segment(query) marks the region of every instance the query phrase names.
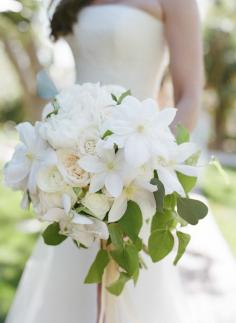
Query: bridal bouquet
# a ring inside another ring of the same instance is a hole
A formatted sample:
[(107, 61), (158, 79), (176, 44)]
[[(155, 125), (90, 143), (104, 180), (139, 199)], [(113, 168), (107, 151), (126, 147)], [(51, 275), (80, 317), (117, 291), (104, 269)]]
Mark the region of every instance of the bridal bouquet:
[[(175, 117), (176, 109), (169, 108), (159, 111), (156, 102), (151, 99), (140, 101), (118, 86), (102, 86), (88, 83), (83, 85), (75, 85), (59, 94), (44, 109), (42, 121), (36, 122), (34, 126), (27, 122), (17, 125), (20, 141), (11, 160), (5, 167), (4, 172), (6, 184), (13, 189), (23, 191), (22, 207), (27, 208), (31, 203), (39, 220), (48, 224), (43, 234), (45, 244), (58, 245), (68, 238), (72, 239), (79, 248), (88, 248), (96, 241), (100, 247), (96, 258), (85, 279), (85, 283), (100, 283), (106, 268), (111, 262), (116, 265), (119, 276), (107, 289), (114, 295), (120, 295), (125, 284), (130, 280), (137, 282), (140, 269), (145, 266), (144, 253), (154, 262), (158, 262), (168, 255), (177, 244), (177, 253), (174, 264), (182, 257), (191, 237), (180, 229), (188, 224), (195, 225), (207, 215), (207, 207), (200, 201), (191, 199), (188, 194), (196, 184), (199, 169), (198, 164), (199, 151), (194, 144), (190, 143), (187, 131), (178, 125), (176, 137), (172, 134), (169, 127)], [(143, 233), (148, 230), (148, 236)]]

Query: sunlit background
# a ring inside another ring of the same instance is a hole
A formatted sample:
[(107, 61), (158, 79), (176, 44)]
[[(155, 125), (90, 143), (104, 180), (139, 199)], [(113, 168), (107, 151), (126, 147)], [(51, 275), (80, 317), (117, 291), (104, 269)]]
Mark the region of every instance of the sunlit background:
[[(209, 155), (215, 155), (222, 163), (228, 176), (228, 181), (212, 166), (208, 168), (200, 183), (201, 190), (208, 198), (217, 222), (233, 254), (236, 255), (236, 123), (236, 8), (234, 0), (216, 1), (199, 0), (199, 4), (202, 18), (205, 54), (206, 82), (200, 122), (195, 137), (202, 136), (210, 151)], [(24, 0), (20, 1), (10, 0), (0, 0), (0, 167), (10, 158), (17, 139), (14, 128), (15, 124), (24, 120), (36, 120), (40, 114), (40, 108), (45, 102), (36, 95), (36, 75), (42, 68), (46, 68), (60, 89), (74, 82), (74, 77), (72, 56), (66, 44), (61, 40), (55, 45), (49, 40), (48, 15), (46, 1)], [(0, 184), (0, 323), (3, 322), (13, 297), (26, 260), (31, 252), (38, 233), (38, 226), (29, 212), (22, 211), (19, 207), (20, 195), (12, 192)]]

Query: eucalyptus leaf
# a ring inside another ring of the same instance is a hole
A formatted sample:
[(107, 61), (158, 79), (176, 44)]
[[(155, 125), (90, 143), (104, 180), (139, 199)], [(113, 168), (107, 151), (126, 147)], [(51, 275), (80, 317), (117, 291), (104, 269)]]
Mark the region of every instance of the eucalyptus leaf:
[(182, 125), (178, 124), (176, 128), (176, 141), (178, 145), (183, 144), (181, 143), (185, 143), (190, 141), (190, 135), (188, 130), (184, 127)]
[(149, 252), (153, 262), (157, 262), (161, 260), (167, 256), (172, 250), (174, 245), (174, 238), (172, 234), (169, 230), (157, 230), (152, 232), (150, 237), (149, 239), (148, 246)]
[(99, 283), (102, 281), (102, 277), (105, 269), (109, 262), (109, 256), (107, 251), (101, 249), (98, 253), (85, 279), (85, 283), (88, 284)]
[(124, 288), (126, 283), (130, 280), (130, 278), (127, 274), (123, 273), (120, 273), (119, 279), (113, 283), (109, 286), (107, 288), (108, 291), (112, 294), (116, 296), (119, 296), (122, 292)]
[(184, 233), (180, 231), (177, 232), (178, 242), (178, 249), (176, 257), (174, 261), (174, 265), (178, 265), (177, 264), (185, 252), (188, 245), (191, 239), (191, 236), (188, 234)]
[(60, 244), (65, 240), (67, 239), (67, 236), (60, 234), (60, 228), (59, 224), (55, 222), (55, 223), (50, 224), (45, 230), (42, 235), (44, 240), (45, 244), (55, 246)]
[(122, 229), (125, 234), (130, 237), (130, 239), (134, 241), (135, 242), (138, 238), (143, 223), (143, 219), (141, 211), (139, 207), (135, 202), (129, 200), (128, 204), (127, 209), (125, 213), (119, 222), (118, 222)]
[(177, 210), (180, 217), (181, 217), (190, 224), (194, 225), (198, 224), (199, 220), (204, 218), (208, 213), (208, 208), (205, 204), (198, 200), (178, 197), (177, 202)]

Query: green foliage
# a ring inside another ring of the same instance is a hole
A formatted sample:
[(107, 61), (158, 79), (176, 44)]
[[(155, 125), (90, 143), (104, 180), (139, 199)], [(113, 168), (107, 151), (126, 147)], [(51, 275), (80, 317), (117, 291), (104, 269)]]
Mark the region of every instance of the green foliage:
[(188, 130), (184, 127), (182, 125), (178, 124), (176, 127), (176, 141), (178, 145), (182, 144), (183, 143), (189, 142), (190, 140), (190, 136)]
[(188, 245), (190, 241), (191, 237), (189, 234), (184, 233), (180, 231), (177, 232), (178, 242), (178, 249), (176, 257), (174, 261), (174, 265), (178, 265), (177, 264), (185, 252)]
[(152, 232), (149, 239), (148, 246), (149, 252), (153, 262), (157, 262), (161, 260), (167, 256), (172, 250), (174, 245), (174, 238), (170, 230), (160, 229)]
[(126, 274), (122, 272), (120, 275), (119, 279), (110, 285), (107, 289), (110, 293), (116, 296), (119, 296), (122, 292), (126, 283), (130, 280), (130, 277)]
[(156, 185), (157, 186), (157, 190), (158, 191), (154, 192), (154, 196), (156, 201), (157, 212), (161, 212), (163, 211), (165, 195), (165, 190), (164, 186), (161, 182), (157, 177), (156, 177), (152, 179), (151, 182), (152, 185)]
[(111, 255), (114, 260), (118, 263), (120, 267), (126, 271), (130, 278), (131, 277), (137, 272), (137, 271), (139, 267), (139, 260), (138, 251), (135, 247), (134, 245), (126, 245), (123, 249), (115, 250), (111, 252)]
[(198, 224), (199, 220), (204, 218), (208, 213), (208, 209), (206, 205), (203, 203), (201, 201), (187, 198), (183, 198), (179, 197), (177, 200), (177, 210), (179, 215), (186, 221), (190, 224), (194, 225)]
[(139, 233), (141, 229), (143, 221), (141, 211), (139, 207), (135, 202), (129, 200), (128, 204), (127, 209), (124, 215), (119, 222), (119, 224), (123, 231), (131, 240), (135, 242), (138, 238)]
[(63, 241), (67, 239), (67, 236), (60, 234), (60, 228), (59, 224), (55, 222), (55, 223), (50, 224), (43, 233), (42, 235), (44, 240), (45, 244), (49, 245), (54, 246), (61, 244)]
[(99, 283), (102, 281), (102, 277), (105, 269), (109, 262), (109, 256), (107, 251), (101, 249), (98, 253), (95, 260), (90, 268), (90, 269), (85, 279), (85, 283), (88, 284)]
[(181, 173), (177, 172), (177, 175), (178, 179), (182, 186), (186, 194), (187, 194), (192, 191), (195, 186), (196, 186), (197, 182), (197, 178), (195, 177), (187, 176)]

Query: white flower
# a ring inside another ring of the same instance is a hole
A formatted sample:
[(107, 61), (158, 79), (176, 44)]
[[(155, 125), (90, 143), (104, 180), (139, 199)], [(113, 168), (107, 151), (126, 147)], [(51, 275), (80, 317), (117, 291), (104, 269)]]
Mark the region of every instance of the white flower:
[(124, 214), (127, 208), (127, 204), (129, 200), (136, 202), (139, 206), (141, 210), (144, 219), (147, 219), (154, 215), (156, 211), (156, 203), (153, 192), (157, 190), (157, 188), (149, 183), (142, 181), (138, 180), (134, 180), (127, 183), (122, 192), (114, 201), (114, 202), (109, 213), (109, 222), (115, 222), (119, 220)]
[(71, 188), (67, 188), (64, 192), (48, 193), (38, 190), (38, 194), (32, 197), (32, 202), (34, 210), (38, 216), (40, 220), (45, 221), (53, 222), (57, 221), (58, 222), (68, 214), (75, 203), (77, 198), (75, 194)]
[(45, 192), (50, 193), (57, 192), (61, 192), (66, 189), (67, 186), (61, 174), (58, 169), (55, 165), (50, 165), (48, 166), (42, 167), (39, 171), (37, 175), (37, 184), (40, 189)]
[(175, 140), (170, 131), (169, 126), (172, 122), (176, 113), (176, 109), (172, 108), (165, 109), (159, 112), (156, 102), (152, 99), (148, 99), (142, 102), (139, 101), (135, 98), (130, 96), (125, 98), (122, 104), (118, 107), (113, 108), (113, 111), (110, 118), (106, 122), (104, 131), (109, 129), (113, 134), (107, 138), (107, 147), (111, 147), (115, 142), (119, 148), (124, 147), (126, 160), (133, 166), (139, 166), (147, 162), (154, 153), (161, 152), (166, 149), (166, 145), (170, 142)]
[(89, 217), (84, 216), (76, 213), (77, 212), (71, 212), (72, 218), (64, 218), (60, 223), (61, 232), (69, 236), (73, 239), (77, 241), (86, 247), (88, 247), (97, 239), (107, 240), (109, 238), (109, 234), (107, 226), (105, 223), (95, 218)]
[(48, 153), (48, 146), (46, 142), (39, 137), (38, 132), (38, 123), (34, 128), (30, 123), (26, 122), (18, 125), (17, 128), (19, 135), (21, 143), (17, 146), (14, 154), (11, 161), (7, 164), (4, 170), (5, 181), (6, 185), (14, 189), (21, 189), (25, 191), (28, 190), (32, 193), (36, 193), (36, 177), (37, 173), (45, 158), (46, 153)]
[(123, 175), (125, 164), (122, 151), (115, 153), (114, 149), (104, 149), (98, 148), (97, 153), (98, 156), (85, 156), (80, 159), (79, 163), (81, 167), (89, 173), (94, 174), (91, 179), (89, 191), (92, 193), (98, 192), (100, 190), (105, 186), (108, 192), (113, 196), (119, 196), (122, 190), (123, 186)]
[(79, 138), (78, 148), (80, 155), (88, 155), (86, 154), (94, 155), (96, 151), (96, 147), (98, 142), (101, 138), (98, 128), (94, 127), (88, 127), (82, 132)]
[(43, 114), (44, 120), (40, 125), (40, 129), (39, 130), (42, 137), (46, 140), (56, 149), (64, 148), (75, 149), (79, 143), (80, 135), (89, 127), (95, 127), (99, 130), (102, 123), (107, 114), (107, 110), (114, 102), (108, 90), (104, 87), (102, 87), (98, 84), (92, 84), (89, 83), (81, 85), (75, 85), (61, 92), (56, 98), (56, 103), (59, 107), (56, 114), (51, 114), (51, 116), (46, 119), (46, 115), (53, 111), (53, 105), (47, 105)]
[(185, 143), (180, 145), (174, 144), (170, 145), (164, 155), (159, 156), (155, 158), (154, 167), (157, 171), (159, 179), (164, 184), (165, 190), (166, 195), (171, 194), (175, 192), (179, 193), (181, 196), (185, 196), (185, 192), (176, 175), (176, 171), (189, 176), (197, 177), (199, 171), (198, 167), (187, 165), (185, 163), (186, 160), (198, 151), (197, 147), (191, 143)]
[(59, 170), (62, 175), (64, 180), (67, 184), (72, 186), (75, 187), (86, 187), (89, 183), (89, 177), (88, 173), (81, 168), (79, 164), (79, 159), (80, 159), (77, 153), (72, 150), (66, 149), (59, 149), (57, 152), (57, 157), (58, 159), (57, 166)]
[(95, 215), (93, 216), (95, 216), (101, 220), (103, 220), (110, 208), (110, 198), (104, 195), (105, 194), (94, 193), (90, 193), (88, 192), (82, 200), (81, 203)]

